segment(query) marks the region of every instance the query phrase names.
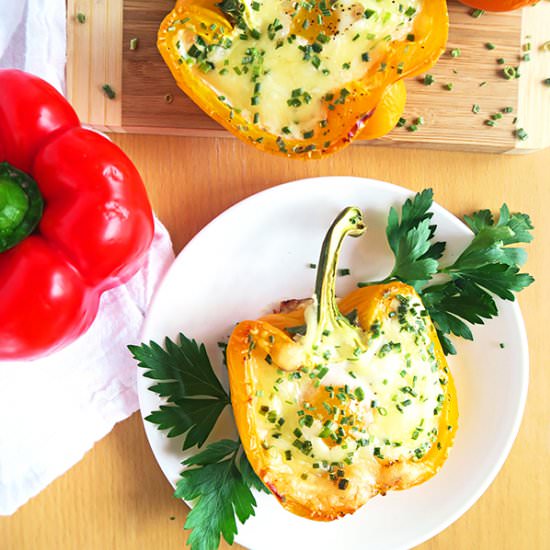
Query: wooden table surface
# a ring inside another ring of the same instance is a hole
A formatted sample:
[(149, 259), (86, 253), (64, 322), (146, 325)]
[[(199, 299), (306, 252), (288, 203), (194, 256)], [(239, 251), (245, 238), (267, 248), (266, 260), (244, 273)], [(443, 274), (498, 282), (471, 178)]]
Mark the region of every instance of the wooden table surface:
[[(260, 190), (294, 179), (323, 175), (344, 175), (365, 176), (385, 180), (416, 190), (432, 185), (438, 202), (458, 216), (481, 207), (496, 209), (505, 200), (512, 209), (531, 213), (536, 229), (536, 240), (530, 248), (528, 268), (538, 281), (523, 293), (520, 300), (530, 341), (531, 371), (529, 397), (521, 430), (506, 464), (488, 491), (466, 514), (444, 532), (420, 547), (424, 550), (447, 549), (548, 549), (550, 534), (550, 420), (548, 401), (550, 367), (545, 343), (550, 322), (550, 282), (547, 273), (550, 268), (550, 214), (547, 210), (550, 199), (550, 150), (528, 156), (495, 156), (354, 146), (327, 160), (311, 162), (289, 161), (264, 155), (232, 139), (201, 139), (128, 135), (113, 137), (139, 167), (149, 191), (155, 210), (171, 232), (177, 252), (207, 223), (232, 204)], [(121, 423), (89, 452), (82, 461), (9, 518), (0, 518), (0, 550), (168, 550), (185, 548), (186, 537), (182, 529), (187, 507), (172, 497), (172, 490), (154, 460), (138, 414)]]

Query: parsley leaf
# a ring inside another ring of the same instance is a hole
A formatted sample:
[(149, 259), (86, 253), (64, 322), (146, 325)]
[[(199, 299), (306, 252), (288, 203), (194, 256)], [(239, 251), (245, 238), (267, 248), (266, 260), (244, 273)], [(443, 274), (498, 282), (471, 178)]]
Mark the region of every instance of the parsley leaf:
[(475, 235), (472, 241), (452, 265), (442, 271), (451, 274), (475, 272), (479, 269), (489, 264), (502, 264), (513, 267), (523, 265), (527, 259), (527, 255), (524, 249), (516, 247), (508, 247), (506, 245), (531, 242), (533, 238), (531, 232), (533, 227), (529, 218), (526, 214), (515, 214), (511, 215), (506, 204), (501, 207), (499, 221), (495, 224), (490, 211), (484, 210), (474, 213), (471, 217), (466, 216), (465, 220)]
[[(207, 446), (205, 450), (184, 461), (183, 466), (199, 466), (186, 469), (181, 473), (174, 496), (193, 502), (193, 508), (187, 516), (185, 528), (192, 530), (187, 542), (193, 550), (214, 550), (218, 548), (221, 534), (228, 543), (232, 545), (237, 530), (236, 517), (242, 523), (255, 514), (256, 501), (249, 486), (261, 482), (256, 478), (251, 484), (249, 476), (252, 471), (244, 454), (241, 456), (240, 465), (241, 471), (237, 466), (237, 457), (240, 447), (240, 441), (222, 440)], [(242, 470), (244, 463), (250, 470), (245, 475)]]
[(168, 437), (174, 437), (186, 433), (183, 445), (183, 451), (196, 445), (201, 448), (209, 435), (222, 411), (230, 402), (228, 395), (214, 373), (204, 346), (200, 345), (180, 334), (178, 344), (166, 337), (164, 349), (155, 342), (138, 346), (129, 346), (132, 355), (138, 362), (138, 366), (148, 370), (143, 375), (159, 382), (148, 389), (165, 398), (169, 404), (160, 406), (159, 410), (153, 412), (145, 419), (157, 425), (160, 430), (168, 430)]
[(436, 226), (430, 223), (434, 213), (428, 211), (433, 203), (433, 189), (427, 189), (417, 194), (411, 199), (407, 199), (401, 208), (401, 219), (395, 207), (390, 208), (387, 224), (386, 232), (388, 243), (395, 257), (394, 266), (389, 276), (382, 281), (375, 283), (360, 283), (359, 286), (364, 286), (386, 282), (397, 279), (409, 284), (418, 290), (429, 281), (438, 269), (439, 261), (446, 247), (444, 242), (431, 242), (435, 232)]
[(474, 238), (453, 264), (439, 271), (450, 276), (451, 280), (446, 283), (425, 288), (421, 292), (424, 303), (433, 321), (446, 354), (455, 354), (456, 350), (447, 337), (450, 334), (472, 340), (472, 333), (464, 321), (473, 324), (483, 324), (484, 319), (491, 319), (499, 313), (492, 294), (509, 301), (515, 300), (514, 292), (518, 292), (531, 284), (534, 280), (530, 274), (520, 273), (520, 267), (527, 259), (526, 251), (522, 248), (508, 246), (532, 241), (532, 223), (526, 214), (511, 214), (505, 203), (500, 210), (499, 220), (496, 224), (490, 211), (482, 210), (465, 217), (465, 221), (474, 233)]
[(451, 334), (473, 341), (472, 331), (464, 321), (474, 324), (483, 324), (483, 319), (489, 319), (497, 315), (498, 311), (494, 300), (489, 294), (475, 285), (462, 280), (456, 280), (439, 285), (427, 286), (421, 294), (424, 305), (428, 311), (436, 329), (445, 354), (456, 354), (456, 350), (446, 335)]
[[(129, 347), (139, 366), (147, 369), (144, 375), (158, 382), (150, 388), (168, 401), (145, 419), (157, 425), (159, 430), (168, 430), (167, 436), (171, 437), (186, 434), (183, 445), (183, 450), (194, 446), (201, 447), (207, 439), (223, 409), (230, 403), (229, 397), (213, 371), (204, 346), (180, 334), (178, 343), (166, 338), (163, 348), (155, 342)], [(233, 543), (237, 528), (237, 519), (243, 524), (255, 511), (256, 501), (251, 489), (270, 493), (252, 468), (242, 448), (240, 440), (225, 439), (207, 445), (205, 449), (189, 457), (182, 463), (185, 467), (177, 484), (175, 496), (192, 502), (193, 508), (189, 513), (184, 527), (192, 531), (188, 540), (191, 550), (217, 550), (222, 535), (229, 544)]]
[(418, 290), (429, 281), (438, 268), (438, 262), (436, 258), (431, 257), (430, 244), (430, 240), (432, 233), (429, 220), (425, 219), (419, 223), (416, 227), (411, 228), (404, 236), (400, 238), (395, 254), (395, 264), (389, 278), (397, 278), (409, 284)]
[(389, 213), (386, 232), (389, 245), (395, 256), (395, 264), (387, 280), (398, 279), (409, 284), (418, 290), (429, 281), (438, 270), (438, 261), (445, 249), (445, 243), (441, 242), (432, 243), (431, 240), (434, 235), (436, 227), (431, 222), (433, 215), (429, 210), (433, 203), (433, 189), (426, 189), (412, 199), (407, 199), (402, 207), (400, 220), (396, 209), (392, 207)]
[(260, 492), (263, 492), (270, 495), (270, 492), (257, 475), (252, 468), (244, 451), (241, 456), (240, 462), (239, 466), (241, 474), (246, 485), (252, 487)]

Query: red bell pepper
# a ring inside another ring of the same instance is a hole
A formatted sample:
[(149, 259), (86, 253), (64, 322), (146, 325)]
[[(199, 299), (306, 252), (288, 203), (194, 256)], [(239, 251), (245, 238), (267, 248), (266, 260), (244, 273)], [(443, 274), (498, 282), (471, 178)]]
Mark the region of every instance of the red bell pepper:
[(96, 132), (83, 128), (70, 104), (51, 86), (37, 77), (15, 70), (0, 70), (0, 360), (35, 358), (64, 347), (88, 329), (97, 314), (100, 297), (103, 292), (127, 281), (139, 268), (153, 237), (153, 216), (143, 183), (134, 165), (116, 145)]

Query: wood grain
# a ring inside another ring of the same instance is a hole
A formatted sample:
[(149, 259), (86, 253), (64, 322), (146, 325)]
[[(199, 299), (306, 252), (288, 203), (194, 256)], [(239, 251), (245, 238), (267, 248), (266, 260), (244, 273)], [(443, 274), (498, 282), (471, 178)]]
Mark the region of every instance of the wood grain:
[[(542, 2), (534, 8), (505, 14), (486, 14), (478, 20), (469, 16), (469, 9), (454, 0), (449, 1), (451, 28), (447, 51), (430, 72), (436, 78), (433, 86), (425, 86), (420, 78), (408, 80), (409, 97), (405, 116), (410, 123), (421, 115), (426, 122), (417, 133), (399, 127), (382, 139), (362, 144), (486, 152), (535, 151), (550, 145), (550, 90), (541, 83), (550, 73), (550, 56), (539, 48), (547, 40), (550, 26), (550, 3)], [(69, 98), (83, 121), (99, 129), (121, 132), (230, 137), (228, 133), (199, 109), (177, 86), (156, 48), (156, 34), (161, 21), (174, 5), (174, 0), (68, 0), (68, 52), (67, 77)], [(505, 80), (496, 59), (503, 58), (511, 65), (519, 64), (523, 45), (532, 42), (531, 61), (521, 63), (522, 78), (515, 80)], [(493, 128), (485, 124), (489, 118), (509, 105), (515, 113), (507, 115)], [(114, 100), (108, 99), (101, 89), (104, 83), (110, 84), (118, 95)], [(525, 128), (529, 137), (523, 141), (514, 138), (514, 129)], [(75, 16), (78, 12), (86, 15), (86, 22), (80, 25)], [(138, 48), (131, 51), (129, 45), (132, 38), (138, 38)], [(481, 110), (477, 116), (472, 113), (473, 103), (479, 103)], [(453, 59), (449, 51), (460, 48), (461, 56)], [(485, 43), (495, 43), (496, 50), (486, 50)], [(452, 92), (445, 88), (450, 82), (453, 86)]]
[[(416, 190), (433, 185), (438, 202), (458, 216), (484, 206), (496, 209), (505, 199), (512, 209), (530, 212), (536, 226), (536, 239), (531, 248), (527, 268), (539, 281), (523, 293), (520, 301), (530, 341), (531, 384), (524, 422), (510, 456), (495, 482), (472, 509), (445, 531), (419, 548), (423, 550), (546, 550), (550, 536), (550, 416), (547, 397), (550, 380), (546, 342), (550, 320), (548, 272), (550, 268), (550, 216), (545, 212), (550, 201), (549, 177), (550, 150), (527, 156), (500, 156), (426, 151), (352, 147), (325, 161), (304, 162), (284, 160), (263, 155), (237, 141), (224, 139), (139, 136), (113, 136), (140, 168), (156, 211), (172, 233), (176, 250), (180, 250), (202, 227), (226, 208), (253, 193), (289, 180), (320, 175), (354, 175), (383, 179)], [(136, 414), (106, 437), (76, 466), (12, 516), (0, 519), (0, 549), (5, 550), (176, 550), (185, 548), (185, 535), (181, 528), (188, 508), (172, 497), (171, 488), (156, 464), (146, 440), (140, 418)], [(495, 395), (495, 406), (505, 406)]]
[[(524, 10), (522, 21), (522, 35), (524, 42), (524, 47), (530, 44), (528, 54), (533, 62), (524, 63), (522, 69), (524, 73), (519, 82), (518, 94), (523, 100), (518, 103), (518, 125), (529, 129), (529, 137), (524, 141), (517, 141), (516, 146), (516, 152), (528, 152), (550, 146), (550, 133), (549, 129), (550, 115), (550, 87), (546, 85), (541, 86), (542, 82), (549, 78), (550, 72), (550, 56), (543, 46), (550, 40), (550, 2), (544, 2), (539, 5), (539, 11), (528, 9)], [(537, 124), (537, 120), (543, 122)]]
[[(502, 75), (502, 66), (495, 61), (501, 57), (514, 66), (518, 64), (522, 45), (528, 29), (533, 42), (539, 44), (550, 24), (550, 6), (539, 6), (535, 9), (502, 14), (486, 14), (480, 19), (471, 18), (468, 7), (456, 2), (449, 2), (451, 28), (447, 52), (430, 72), (436, 78), (433, 86), (425, 86), (420, 78), (408, 81), (409, 96), (405, 116), (410, 122), (421, 115), (427, 123), (415, 134), (403, 128), (396, 129), (390, 135), (373, 143), (472, 151), (505, 152), (517, 147), (537, 149), (550, 145), (550, 130), (525, 102), (531, 102), (550, 117), (550, 99), (541, 83), (540, 72), (544, 70), (545, 57), (533, 50), (531, 63), (522, 63), (523, 80), (505, 80)], [(173, 6), (173, 0), (160, 0), (154, 3), (147, 0), (124, 0), (124, 10), (122, 126), (128, 132), (192, 135), (229, 136), (218, 124), (208, 117), (186, 96), (180, 91), (156, 49), (156, 37), (159, 24)], [(529, 129), (529, 142), (518, 142), (514, 136), (514, 114), (506, 116), (494, 128), (484, 124), (490, 117), (507, 106), (522, 110), (522, 124)], [(133, 37), (139, 37), (139, 50), (132, 51), (126, 46)], [(457, 47), (461, 52), (460, 58), (453, 58), (449, 52)], [(477, 116), (472, 113), (473, 103), (481, 105), (481, 111)], [(485, 43), (495, 43), (496, 50), (487, 50)], [(453, 83), (453, 90), (449, 92), (445, 86)], [(532, 89), (537, 91), (535, 100)]]
[[(517, 106), (518, 81), (504, 81), (498, 74), (495, 55), (488, 55), (479, 34), (480, 21), (469, 16), (467, 8), (457, 3), (450, 3), (451, 25), (450, 48), (460, 47), (462, 54), (458, 60), (446, 54), (431, 72), (437, 80), (431, 87), (423, 85), (420, 78), (408, 83), (409, 94), (406, 116), (409, 120), (421, 116), (427, 121), (419, 133), (412, 133), (403, 128), (397, 129), (385, 139), (399, 144), (428, 143), (435, 147), (468, 148), (496, 151), (505, 151), (514, 147), (514, 141), (510, 116), (508, 122), (492, 129), (483, 125), (483, 120), (506, 105)], [(124, 90), (122, 110), (123, 127), (165, 133), (189, 133), (195, 135), (212, 135), (213, 131), (224, 131), (179, 90), (156, 48), (156, 35), (160, 22), (173, 5), (172, 0), (163, 0), (153, 4), (145, 0), (125, 0), (124, 5), (124, 43), (128, 42), (131, 36), (139, 36), (140, 47), (137, 51), (123, 50), (123, 82)], [(521, 23), (521, 13), (484, 16), (484, 40), (498, 44), (500, 55), (512, 58), (519, 50)], [(476, 117), (471, 113), (473, 96), (484, 105), (484, 113)], [(452, 92), (446, 91), (443, 85), (452, 81), (455, 86)], [(484, 88), (478, 88), (482, 80), (488, 83)], [(458, 75), (451, 73), (455, 67), (460, 71)], [(166, 97), (174, 98), (174, 102), (168, 103)]]
[[(121, 129), (122, 49), (122, 28), (123, 0), (67, 0), (67, 94), (81, 121), (100, 130)], [(112, 99), (108, 98), (102, 88), (106, 83), (115, 91), (116, 97)], [(77, 14), (85, 15), (85, 22), (79, 23)]]

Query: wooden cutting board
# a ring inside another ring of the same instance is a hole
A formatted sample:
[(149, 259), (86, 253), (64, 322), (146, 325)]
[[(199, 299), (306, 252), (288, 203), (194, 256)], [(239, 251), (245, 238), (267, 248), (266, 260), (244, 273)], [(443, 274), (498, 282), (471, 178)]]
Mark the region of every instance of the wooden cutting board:
[[(430, 73), (436, 81), (427, 87), (421, 78), (407, 80), (409, 95), (405, 116), (409, 122), (421, 115), (425, 122), (416, 133), (399, 127), (382, 139), (363, 143), (488, 152), (529, 152), (550, 146), (550, 87), (542, 82), (550, 76), (550, 52), (542, 50), (542, 44), (550, 40), (550, 2), (542, 2), (535, 7), (504, 14), (485, 14), (479, 18), (471, 17), (469, 8), (451, 0), (449, 4), (451, 28), (447, 51)], [(175, 4), (175, 0), (68, 0), (68, 49), (67, 78), (68, 96), (83, 122), (106, 131), (201, 136), (231, 136), (205, 114), (179, 90), (156, 48), (156, 34), (160, 22)], [(504, 58), (507, 64), (520, 67), (521, 78), (508, 80), (503, 76), (499, 58)], [(503, 114), (493, 127), (486, 122), (507, 107), (512, 107), (513, 113)], [(101, 88), (108, 83), (117, 95), (110, 100)], [(516, 138), (515, 129), (523, 128), (528, 136), (523, 140)], [(130, 50), (130, 40), (138, 38), (137, 50)], [(475, 103), (481, 108), (477, 115), (471, 111)], [(450, 52), (460, 48), (460, 57), (453, 57)], [(79, 22), (78, 14), (85, 14), (85, 22)], [(526, 52), (530, 61), (521, 61)], [(487, 43), (494, 44), (495, 49), (488, 49)]]

